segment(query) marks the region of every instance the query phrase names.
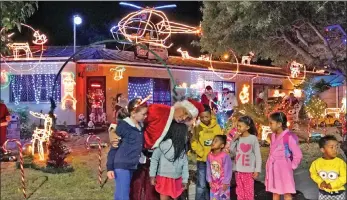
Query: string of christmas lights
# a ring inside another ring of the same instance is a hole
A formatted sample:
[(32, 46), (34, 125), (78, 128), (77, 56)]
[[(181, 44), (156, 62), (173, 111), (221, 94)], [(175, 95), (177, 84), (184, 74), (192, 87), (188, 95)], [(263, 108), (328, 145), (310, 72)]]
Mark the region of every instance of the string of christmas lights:
[(166, 6), (151, 8), (144, 8), (131, 4), (121, 2), (120, 5), (127, 5), (141, 10), (130, 13), (119, 21), (117, 26), (112, 27), (110, 31), (115, 39), (120, 39), (119, 35), (125, 36), (125, 39), (132, 43), (139, 43), (168, 48), (172, 46), (172, 44), (167, 45), (167, 40), (172, 36), (170, 35), (179, 33), (190, 34), (200, 34), (202, 29), (190, 26), (183, 24), (170, 21), (168, 19), (164, 12), (157, 10), (158, 9), (170, 7), (171, 6)]

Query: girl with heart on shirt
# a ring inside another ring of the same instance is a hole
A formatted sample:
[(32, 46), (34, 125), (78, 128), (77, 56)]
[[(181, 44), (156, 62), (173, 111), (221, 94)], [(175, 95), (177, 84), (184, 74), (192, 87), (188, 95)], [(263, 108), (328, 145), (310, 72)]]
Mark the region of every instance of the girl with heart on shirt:
[(234, 169), (236, 172), (236, 192), (238, 199), (247, 200), (254, 200), (254, 179), (257, 179), (261, 170), (261, 156), (259, 143), (257, 137), (257, 131), (254, 122), (249, 116), (245, 116), (238, 119), (237, 126), (237, 133), (235, 134), (231, 143), (230, 149), (232, 153), (236, 154), (235, 161)]

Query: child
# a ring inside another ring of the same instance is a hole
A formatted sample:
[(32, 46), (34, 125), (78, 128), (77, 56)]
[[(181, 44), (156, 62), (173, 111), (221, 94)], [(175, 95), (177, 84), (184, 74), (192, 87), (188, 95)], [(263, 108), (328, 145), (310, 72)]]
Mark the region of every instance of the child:
[(125, 119), (126, 118), (128, 113), (127, 114), (127, 110), (126, 108), (122, 108), (120, 109), (119, 109), (116, 115), (116, 121), (110, 124), (110, 126), (108, 130), (109, 134), (109, 138), (111, 145), (111, 147), (115, 148), (119, 147), (114, 143), (114, 141), (117, 136), (115, 133), (115, 132), (117, 125), (118, 121), (121, 120)]
[(160, 144), (158, 148), (155, 149), (152, 155), (150, 165), (150, 170), (151, 184), (155, 186), (156, 191), (160, 194), (160, 200), (166, 200), (172, 198), (177, 199), (187, 187), (188, 179), (189, 178), (188, 161), (186, 153), (186, 144), (187, 138), (188, 128), (185, 124), (173, 122), (170, 127), (167, 134), (164, 138)]
[(108, 154), (107, 163), (107, 175), (109, 179), (115, 179), (115, 187), (114, 200), (129, 200), (130, 181), (133, 173), (136, 169), (140, 159), (144, 141), (143, 137), (142, 124), (143, 120), (146, 118), (147, 112), (147, 107), (145, 102), (138, 98), (136, 98), (129, 102), (128, 109), (128, 117), (123, 120), (119, 120), (116, 130), (117, 135), (122, 138), (122, 142), (120, 143), (118, 148), (111, 148)]
[(237, 128), (238, 133), (236, 133), (231, 144), (230, 148), (231, 152), (236, 152), (235, 163), (234, 169), (236, 172), (236, 193), (239, 200), (254, 200), (254, 179), (257, 179), (261, 170), (261, 156), (259, 144), (257, 136), (257, 131), (254, 122), (249, 116), (244, 116), (238, 119)]
[(227, 143), (224, 149), (225, 152), (230, 153), (230, 146), (232, 142), (233, 138), (237, 132), (237, 121), (238, 121), (236, 117), (232, 117), (231, 119), (232, 121), (231, 128), (227, 134), (226, 133), (227, 137)]
[(292, 199), (292, 194), (296, 193), (293, 171), (297, 168), (301, 161), (302, 157), (302, 153), (298, 143), (298, 137), (287, 129), (287, 119), (285, 114), (281, 112), (277, 112), (270, 115), (269, 122), (269, 126), (273, 133), (269, 134), (270, 140), (270, 153), (266, 165), (266, 177), (265, 181), (266, 191), (273, 193), (273, 200), (280, 200), (280, 195), (284, 195), (284, 199), (288, 200)]
[(213, 142), (211, 147), (211, 151), (208, 155), (207, 162), (207, 168), (206, 179), (210, 186), (210, 200), (230, 200), (230, 183), (232, 176), (232, 164), (230, 156), (222, 150), (226, 144), (227, 137), (224, 135), (216, 135), (213, 140)]
[(310, 170), (311, 177), (313, 181), (317, 183), (319, 190), (319, 200), (328, 200), (332, 199), (337, 200), (345, 200), (346, 198), (345, 189), (344, 185), (346, 184), (346, 164), (341, 158), (337, 158), (338, 150), (338, 140), (333, 136), (329, 135), (324, 137), (319, 140), (319, 145), (320, 149), (324, 157), (316, 159), (311, 165)]
[(222, 131), (220, 127), (217, 123), (216, 120), (212, 119), (211, 114), (211, 110), (209, 106), (204, 105), (205, 111), (200, 114), (200, 119), (201, 123), (194, 129), (194, 134), (192, 138), (191, 146), (192, 150), (196, 153), (197, 157), (197, 170), (196, 193), (196, 200), (209, 200), (209, 193), (207, 184), (206, 179), (206, 162), (207, 156), (211, 150), (211, 146), (213, 139), (216, 135), (222, 134)]

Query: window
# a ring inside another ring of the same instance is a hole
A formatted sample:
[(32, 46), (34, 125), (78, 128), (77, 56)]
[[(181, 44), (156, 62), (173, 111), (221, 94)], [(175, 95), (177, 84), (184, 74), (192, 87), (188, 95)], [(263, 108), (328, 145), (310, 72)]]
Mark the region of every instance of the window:
[(229, 89), (231, 93), (235, 94), (235, 82), (216, 81), (205, 81), (205, 87), (209, 85), (212, 87), (214, 92), (216, 92), (221, 93), (223, 88), (227, 88)]
[[(10, 102), (38, 102), (36, 103), (43, 102), (48, 102), (50, 97), (52, 93), (52, 88), (56, 75), (54, 74), (34, 74), (30, 75), (12, 75), (11, 79), (10, 88)], [(56, 83), (56, 95), (55, 100), (60, 102), (61, 96), (61, 80), (60, 75)]]
[(167, 105), (171, 105), (171, 93), (170, 80), (168, 79), (151, 78), (133, 77), (129, 77), (128, 86), (128, 92), (129, 100), (138, 97), (144, 98), (151, 94), (153, 95), (151, 99), (147, 102), (150, 103), (163, 104)]
[(267, 99), (268, 94), (268, 90), (271, 89), (282, 89), (282, 86), (280, 85), (263, 84), (261, 84), (255, 83), (257, 84), (253, 84), (253, 102), (256, 102), (256, 100), (259, 94), (263, 92), (264, 93), (264, 97)]

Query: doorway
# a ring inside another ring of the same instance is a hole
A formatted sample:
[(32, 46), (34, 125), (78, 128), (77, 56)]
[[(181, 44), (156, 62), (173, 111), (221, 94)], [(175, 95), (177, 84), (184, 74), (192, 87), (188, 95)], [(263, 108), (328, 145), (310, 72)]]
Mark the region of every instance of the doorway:
[(107, 120), (106, 117), (106, 77), (104, 76), (94, 76), (90, 77), (87, 77), (87, 93), (86, 91), (87, 97), (87, 116), (88, 120), (86, 121), (93, 121), (94, 125), (100, 125), (105, 124)]

